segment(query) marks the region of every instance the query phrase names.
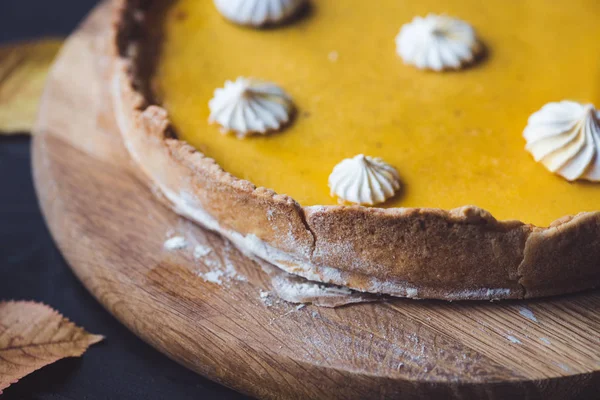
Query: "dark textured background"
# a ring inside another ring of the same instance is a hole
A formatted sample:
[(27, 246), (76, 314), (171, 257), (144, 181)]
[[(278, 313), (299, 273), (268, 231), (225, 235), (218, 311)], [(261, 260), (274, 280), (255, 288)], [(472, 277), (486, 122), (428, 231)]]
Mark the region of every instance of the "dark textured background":
[[(31, 178), (30, 141), (28, 137), (0, 137), (0, 299), (31, 299), (51, 305), (73, 321), (91, 332), (104, 335), (107, 340), (94, 346), (80, 359), (66, 359), (37, 371), (5, 391), (0, 400), (55, 399), (95, 400), (107, 399), (240, 399), (245, 397), (198, 376), (173, 362), (141, 341), (104, 310), (101, 306), (82, 286), (70, 270), (51, 239), (38, 206)], [(52, 35), (66, 36), (98, 1), (92, 0), (0, 0), (0, 42)]]

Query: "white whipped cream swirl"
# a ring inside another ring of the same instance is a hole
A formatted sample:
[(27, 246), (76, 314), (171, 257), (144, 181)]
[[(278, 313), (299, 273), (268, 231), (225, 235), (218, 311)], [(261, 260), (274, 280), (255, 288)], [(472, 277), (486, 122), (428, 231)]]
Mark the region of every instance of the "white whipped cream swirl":
[(345, 159), (335, 166), (329, 178), (329, 185), (332, 196), (336, 196), (341, 203), (349, 203), (363, 205), (373, 205), (381, 203), (394, 196), (400, 188), (400, 178), (397, 170), (379, 158), (374, 158), (360, 154), (352, 158)]
[(268, 24), (276, 24), (284, 21), (296, 13), (306, 2), (306, 0), (214, 0), (214, 4), (218, 10), (224, 17), (233, 22), (242, 25), (247, 25), (259, 27)]
[(429, 14), (425, 17), (415, 17), (411, 22), (404, 25), (396, 38), (397, 52), (407, 64), (413, 65), (420, 69), (439, 71), (451, 69), (459, 69), (472, 62), (481, 50), (481, 45), (476, 36), (474, 29), (467, 23), (461, 20), (442, 15)]
[(240, 138), (253, 134), (265, 134), (279, 130), (290, 121), (294, 108), (291, 98), (285, 91), (275, 84), (249, 78), (239, 77), (235, 82), (227, 81), (224, 87), (215, 90), (214, 96), (209, 103), (210, 112), (209, 123), (217, 123), (222, 127), (224, 132), (233, 132)]
[(546, 168), (570, 181), (581, 180), (600, 181), (600, 112), (591, 104), (582, 104), (570, 101), (548, 103), (530, 117), (523, 134), (527, 142), (526, 148), (533, 156), (535, 160), (542, 163)]

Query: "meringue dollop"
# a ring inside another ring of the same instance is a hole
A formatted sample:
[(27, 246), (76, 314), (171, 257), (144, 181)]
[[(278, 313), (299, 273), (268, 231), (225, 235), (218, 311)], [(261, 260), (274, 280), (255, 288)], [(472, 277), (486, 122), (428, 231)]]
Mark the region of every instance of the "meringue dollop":
[(373, 205), (382, 203), (396, 194), (401, 187), (399, 174), (396, 169), (379, 158), (374, 158), (360, 154), (352, 158), (345, 159), (335, 166), (329, 177), (329, 186), (331, 191), (331, 195), (337, 197), (340, 203), (349, 203), (361, 205)]
[(397, 53), (403, 59), (406, 64), (413, 65), (420, 69), (439, 71), (451, 69), (459, 69), (474, 61), (476, 56), (482, 49), (481, 45), (473, 28), (467, 23), (461, 20), (443, 15), (430, 14), (425, 17), (416, 17), (410, 22), (403, 26), (396, 38)]
[(225, 86), (215, 90), (214, 96), (209, 103), (210, 113), (209, 122), (218, 124), (222, 127), (224, 132), (233, 132), (241, 138), (254, 134), (265, 134), (279, 130), (290, 121), (295, 107), (290, 97), (285, 91), (275, 84), (250, 78), (238, 77), (236, 81), (226, 81)]
[(214, 0), (214, 4), (218, 10), (224, 17), (233, 22), (242, 25), (248, 25), (258, 27), (268, 24), (275, 24), (283, 22), (296, 13), (306, 2), (306, 0)]
[(591, 104), (583, 104), (572, 101), (550, 102), (531, 115), (523, 134), (527, 142), (526, 148), (533, 156), (535, 160), (542, 163), (548, 170), (561, 176), (570, 181), (581, 180), (600, 181), (600, 112)]

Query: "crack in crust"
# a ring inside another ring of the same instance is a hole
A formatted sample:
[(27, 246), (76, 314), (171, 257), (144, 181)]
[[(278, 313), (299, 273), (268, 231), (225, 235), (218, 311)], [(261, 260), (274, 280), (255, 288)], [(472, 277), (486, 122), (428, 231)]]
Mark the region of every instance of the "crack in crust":
[(167, 111), (155, 104), (148, 82), (152, 72), (147, 58), (155, 49), (147, 49), (146, 11), (153, 0), (114, 0), (113, 44), (114, 48), (113, 101), (122, 136), (132, 158), (151, 183), (159, 189), (175, 211), (228, 237), (246, 252), (264, 259), (285, 270), (313, 280), (345, 286), (361, 291), (416, 298), (432, 298), (452, 300), (473, 299), (483, 300), (538, 297), (589, 289), (600, 285), (600, 212), (590, 212), (561, 218), (545, 229), (518, 221), (498, 221), (488, 212), (472, 205), (451, 210), (412, 208), (385, 209), (342, 206), (322, 206), (302, 207), (290, 197), (237, 178), (222, 169), (216, 162), (177, 138), (169, 122)]

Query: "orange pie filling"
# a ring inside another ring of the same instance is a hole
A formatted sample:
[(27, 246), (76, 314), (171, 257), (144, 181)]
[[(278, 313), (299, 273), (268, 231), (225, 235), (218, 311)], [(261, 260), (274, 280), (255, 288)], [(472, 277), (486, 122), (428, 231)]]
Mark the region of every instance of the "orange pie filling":
[[(304, 206), (338, 204), (330, 194), (327, 179), (338, 162), (362, 154), (382, 158), (399, 172), (402, 190), (382, 207), (428, 207), (448, 209), (471, 204), (490, 211), (497, 219), (517, 219), (544, 227), (562, 216), (600, 209), (600, 183), (572, 182), (550, 172), (526, 151), (523, 133), (530, 115), (549, 102), (569, 100), (600, 105), (600, 3), (596, 0), (489, 0), (426, 0), (414, 1), (382, 0), (375, 3), (362, 0), (319, 0), (293, 22), (276, 28), (250, 29), (227, 22), (209, 1), (177, 0), (165, 12), (149, 13), (160, 16), (157, 26), (164, 33), (153, 82), (157, 98), (168, 111), (178, 135), (238, 177), (288, 195)], [(209, 102), (217, 88), (241, 75), (278, 83), (293, 99), (297, 110), (294, 120), (279, 133), (242, 138), (222, 134), (218, 126), (208, 124)], [(405, 64), (397, 54), (394, 39), (403, 24), (431, 12), (455, 16), (472, 24), (487, 49), (483, 59), (461, 71), (441, 72), (424, 71)]]

